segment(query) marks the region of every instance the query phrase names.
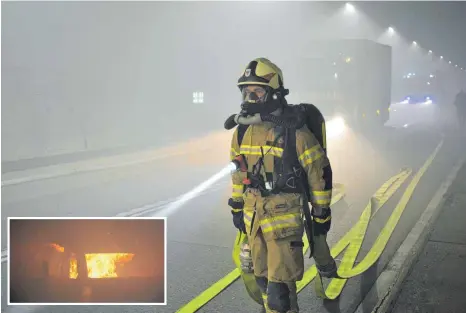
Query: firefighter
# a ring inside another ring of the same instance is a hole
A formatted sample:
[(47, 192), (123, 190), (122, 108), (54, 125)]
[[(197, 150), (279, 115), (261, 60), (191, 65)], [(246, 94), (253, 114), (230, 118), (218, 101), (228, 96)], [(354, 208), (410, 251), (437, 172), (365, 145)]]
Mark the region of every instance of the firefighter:
[[(259, 116), (270, 114), (280, 116), (288, 105), (285, 100), (288, 90), (284, 88), (282, 71), (266, 58), (259, 58), (250, 62), (237, 82), (243, 99), (240, 123), (234, 132), (231, 145), (231, 161), (241, 156), (244, 160), (245, 170), (232, 172), (233, 192), (229, 201), (235, 227), (247, 234), (252, 256), (255, 277), (262, 294), (266, 312), (293, 313), (299, 311), (296, 292), (296, 282), (301, 280), (304, 272), (303, 237), (304, 229), (312, 228), (313, 256), (319, 273), (325, 277), (333, 277), (336, 273), (336, 265), (325, 238), (331, 226), (331, 212), (330, 207), (332, 188), (330, 163), (322, 147), (306, 126), (293, 130), (288, 129), (269, 122), (262, 122)], [(307, 194), (312, 207), (312, 220), (304, 222), (302, 214), (307, 205)]]

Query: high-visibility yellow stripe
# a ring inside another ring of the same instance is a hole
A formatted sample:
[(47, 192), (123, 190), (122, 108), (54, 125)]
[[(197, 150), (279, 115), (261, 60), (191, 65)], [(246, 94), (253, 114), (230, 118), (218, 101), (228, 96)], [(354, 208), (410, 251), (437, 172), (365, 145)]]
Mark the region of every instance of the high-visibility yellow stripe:
[(311, 195), (313, 203), (325, 206), (330, 206), (332, 191), (330, 190), (327, 191), (312, 191)]
[(326, 127), (325, 123), (326, 122), (322, 123), (322, 133), (323, 141), (322, 145), (323, 143), (323, 147), (325, 150), (327, 146), (326, 143)]
[(312, 153), (320, 148), (318, 147), (320, 146), (316, 145), (312, 147), (311, 148), (304, 151), (298, 158), (301, 162), (307, 155), (313, 154)]
[(237, 198), (241, 198), (243, 194), (243, 185), (241, 184), (233, 184), (232, 189), (232, 196), (234, 199)]
[(231, 148), (230, 155), (230, 160), (232, 160), (237, 156), (240, 154), (233, 148)]
[(248, 155), (262, 155), (261, 147), (265, 155), (266, 154), (270, 154), (274, 156), (281, 157), (282, 157), (283, 153), (283, 148), (280, 148), (271, 146), (259, 146), (241, 145), (240, 152), (241, 154)]
[(275, 218), (266, 218), (261, 220), (260, 225), (263, 232), (265, 233), (273, 231), (275, 229), (280, 229), (288, 227), (299, 227), (301, 222), (301, 214), (299, 213), (294, 213), (292, 214), (286, 214), (274, 217)]
[(312, 163), (323, 156), (324, 155), (320, 145), (316, 145), (302, 153), (298, 158), (302, 166), (304, 167)]
[(243, 219), (245, 223), (245, 225), (250, 226), (251, 226), (252, 220), (253, 212), (247, 211), (243, 211)]
[(290, 213), (286, 214), (283, 214), (275, 216), (272, 218), (265, 218), (261, 220), (268, 222), (267, 223), (279, 220), (287, 220), (291, 218), (293, 218), (297, 216), (299, 217), (300, 215), (300, 213)]
[(300, 226), (300, 224), (296, 223), (285, 223), (281, 224), (277, 224), (273, 226), (264, 228), (261, 227), (261, 229), (264, 234), (272, 232), (274, 230), (286, 228), (296, 228)]
[(328, 218), (322, 219), (317, 217), (313, 217), (314, 221), (316, 221), (318, 223), (325, 223), (331, 220), (331, 216), (326, 217)]

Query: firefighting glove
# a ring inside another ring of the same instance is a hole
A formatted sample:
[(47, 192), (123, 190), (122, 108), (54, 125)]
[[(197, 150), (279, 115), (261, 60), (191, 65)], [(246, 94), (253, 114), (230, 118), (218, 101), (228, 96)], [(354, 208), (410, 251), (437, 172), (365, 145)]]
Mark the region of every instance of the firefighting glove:
[(242, 202), (234, 201), (231, 197), (228, 202), (228, 205), (233, 209), (231, 210), (233, 217), (233, 222), (234, 226), (242, 232), (246, 234), (246, 229), (244, 221), (244, 215), (243, 211), (244, 203)]
[(312, 213), (313, 221), (313, 232), (314, 236), (325, 235), (327, 234), (330, 229), (331, 225), (331, 210), (332, 209), (328, 208), (322, 210), (322, 214), (318, 215), (315, 214), (314, 209)]

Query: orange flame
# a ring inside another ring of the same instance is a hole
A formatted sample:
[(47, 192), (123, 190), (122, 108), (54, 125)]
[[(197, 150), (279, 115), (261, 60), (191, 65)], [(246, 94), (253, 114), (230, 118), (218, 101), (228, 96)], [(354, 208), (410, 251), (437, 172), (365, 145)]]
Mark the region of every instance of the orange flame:
[(85, 254), (89, 278), (107, 278), (118, 277), (117, 272), (117, 264), (119, 263), (122, 265), (132, 260), (135, 254), (125, 253), (101, 253), (97, 254)]
[(64, 247), (61, 246), (55, 243), (52, 243), (48, 245), (53, 248), (57, 251), (60, 252), (64, 252)]
[(74, 254), (73, 254), (70, 259), (70, 263), (69, 278), (73, 279), (77, 279), (78, 275), (77, 264), (77, 260)]

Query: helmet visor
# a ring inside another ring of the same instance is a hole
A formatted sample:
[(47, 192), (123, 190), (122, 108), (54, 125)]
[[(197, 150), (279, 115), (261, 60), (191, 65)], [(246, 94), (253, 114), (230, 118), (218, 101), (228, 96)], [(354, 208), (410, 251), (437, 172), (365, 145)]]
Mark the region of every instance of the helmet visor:
[(267, 91), (264, 87), (258, 86), (251, 85), (247, 86), (242, 87), (242, 98), (243, 102), (256, 103), (263, 103), (266, 101), (267, 97)]

